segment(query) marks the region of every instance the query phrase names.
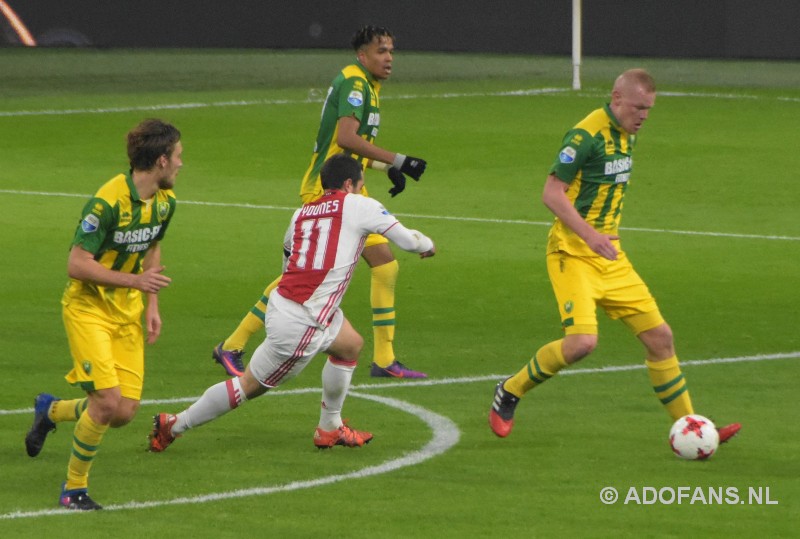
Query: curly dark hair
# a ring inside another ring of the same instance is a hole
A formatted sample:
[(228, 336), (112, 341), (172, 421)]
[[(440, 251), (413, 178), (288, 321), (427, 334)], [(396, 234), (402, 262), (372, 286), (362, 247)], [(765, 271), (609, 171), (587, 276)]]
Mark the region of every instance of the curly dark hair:
[(387, 28), (382, 26), (366, 25), (359, 29), (354, 35), (351, 41), (354, 50), (357, 51), (362, 47), (370, 43), (377, 38), (391, 38), (394, 42), (394, 34)]

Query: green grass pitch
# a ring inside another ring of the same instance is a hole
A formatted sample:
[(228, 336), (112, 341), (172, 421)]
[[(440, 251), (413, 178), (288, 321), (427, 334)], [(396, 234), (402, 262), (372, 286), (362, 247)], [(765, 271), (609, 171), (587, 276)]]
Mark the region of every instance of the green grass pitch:
[[(373, 431), (376, 439), (365, 448), (316, 451), (310, 438), (317, 421), (321, 357), (288, 385), (186, 435), (161, 455), (144, 451), (153, 413), (179, 410), (225, 374), (210, 359), (211, 348), (229, 333), (281, 267), (281, 240), (310, 154), (326, 84), (351, 57), (346, 51), (77, 51), (0, 49), (0, 222), (4, 255), (0, 263), (0, 364), (6, 380), (0, 396), (0, 534), (4, 537), (322, 537), (787, 537), (796, 534), (800, 503), (796, 390), (800, 362), (800, 233), (796, 128), (800, 112), (800, 67), (797, 63), (584, 59), (582, 91), (571, 91), (569, 59), (398, 52), (393, 79), (384, 84), (380, 145), (429, 160), (427, 174), (392, 200), (386, 178), (368, 171), (369, 192), (412, 227), (436, 240), (439, 255), (426, 261), (396, 249), (400, 265), (396, 350), (400, 360), (431, 374), (427, 383), (395, 383), (368, 377), (372, 336), (366, 266), (360, 266), (342, 308), (367, 341), (344, 412), (355, 427)], [(565, 130), (604, 102), (614, 76), (628, 67), (648, 67), (661, 91), (639, 141), (622, 224), (623, 245), (671, 323), (697, 412), (721, 422), (742, 421), (743, 433), (707, 462), (684, 462), (671, 455), (666, 439), (670, 423), (648, 384), (641, 345), (620, 325), (601, 317), (600, 345), (593, 355), (527, 396), (518, 407), (516, 428), (508, 439), (497, 439), (485, 420), (496, 380), (519, 369), (539, 346), (561, 334), (542, 254), (551, 217), (540, 201), (541, 186)], [(87, 515), (59, 512), (56, 505), (70, 447), (71, 425), (61, 425), (34, 460), (22, 448), (35, 394), (44, 390), (69, 399), (81, 395), (62, 380), (71, 363), (60, 318), (68, 245), (84, 201), (101, 183), (126, 168), (124, 133), (145, 116), (163, 117), (183, 130), (184, 164), (176, 188), (180, 206), (162, 250), (172, 285), (160, 295), (164, 334), (148, 349), (144, 402), (134, 423), (108, 433), (92, 469), (90, 493), (109, 510)], [(617, 488), (619, 501), (607, 505), (599, 499), (605, 486)]]

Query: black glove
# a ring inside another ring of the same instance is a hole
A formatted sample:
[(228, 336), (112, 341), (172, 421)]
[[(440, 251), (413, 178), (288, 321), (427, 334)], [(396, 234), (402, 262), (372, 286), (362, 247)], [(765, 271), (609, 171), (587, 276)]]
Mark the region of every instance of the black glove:
[(393, 184), (393, 188), (389, 190), (390, 195), (393, 197), (402, 192), (405, 188), (406, 183), (406, 179), (404, 175), (396, 168), (392, 166), (388, 169), (387, 174), (389, 178)]
[[(399, 171), (410, 176), (416, 181), (418, 181), (425, 170), (427, 165), (426, 161), (420, 158), (409, 156), (406, 155), (399, 167)], [(397, 161), (395, 161), (395, 166), (397, 166)]]

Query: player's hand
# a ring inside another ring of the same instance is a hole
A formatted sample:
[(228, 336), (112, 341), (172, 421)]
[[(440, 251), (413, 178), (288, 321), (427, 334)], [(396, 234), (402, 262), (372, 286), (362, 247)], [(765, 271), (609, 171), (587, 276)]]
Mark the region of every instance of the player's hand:
[(171, 282), (172, 279), (162, 274), (165, 268), (163, 265), (159, 267), (149, 268), (137, 276), (137, 285), (134, 287), (146, 293), (157, 293), (162, 288), (168, 286)]
[(614, 240), (618, 240), (620, 236), (612, 235), (607, 235), (598, 233), (589, 241), (587, 241), (587, 245), (596, 253), (609, 260), (617, 260), (618, 252), (612, 242)]
[(406, 183), (406, 179), (403, 173), (398, 169), (393, 166), (388, 169), (387, 174), (393, 185), (393, 188), (389, 190), (390, 195), (393, 197), (400, 193), (405, 189)]
[(405, 156), (401, 154), (397, 154), (394, 164), (395, 167), (399, 168), (400, 172), (412, 177), (415, 181), (419, 180), (421, 176), (425, 171), (427, 165), (426, 161), (420, 158), (409, 156)]
[(160, 315), (157, 310), (153, 313), (148, 312), (146, 318), (147, 340), (147, 344), (154, 344), (160, 335), (162, 326)]
[(420, 253), (420, 258), (424, 258), (433, 257), (436, 253), (436, 249), (434, 245), (430, 250), (422, 253)]

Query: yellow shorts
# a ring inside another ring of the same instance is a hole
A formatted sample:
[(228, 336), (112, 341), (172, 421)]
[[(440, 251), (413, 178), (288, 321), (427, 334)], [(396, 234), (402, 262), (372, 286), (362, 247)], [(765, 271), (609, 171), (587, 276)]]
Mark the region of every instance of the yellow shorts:
[(566, 334), (597, 334), (597, 306), (602, 307), (611, 319), (621, 319), (636, 335), (665, 323), (653, 296), (623, 252), (615, 262), (601, 257), (579, 257), (560, 252), (547, 254), (548, 273), (557, 300), (563, 328)]
[(144, 373), (144, 343), (141, 323), (120, 324), (111, 322), (85, 311), (76, 311), (66, 306), (63, 310), (63, 319), (73, 360), (73, 368), (65, 377), (68, 383), (81, 388), (88, 392), (120, 386), (122, 396), (137, 401), (141, 399)]
[[(301, 198), (304, 205), (318, 200), (325, 193), (321, 186), (321, 183), (318, 179), (316, 186), (316, 190), (308, 192), (301, 193)], [(365, 243), (365, 247), (370, 247), (376, 245), (389, 243), (389, 240), (379, 234), (369, 234)], [(364, 196), (369, 196), (366, 187), (363, 187), (360, 194)]]

